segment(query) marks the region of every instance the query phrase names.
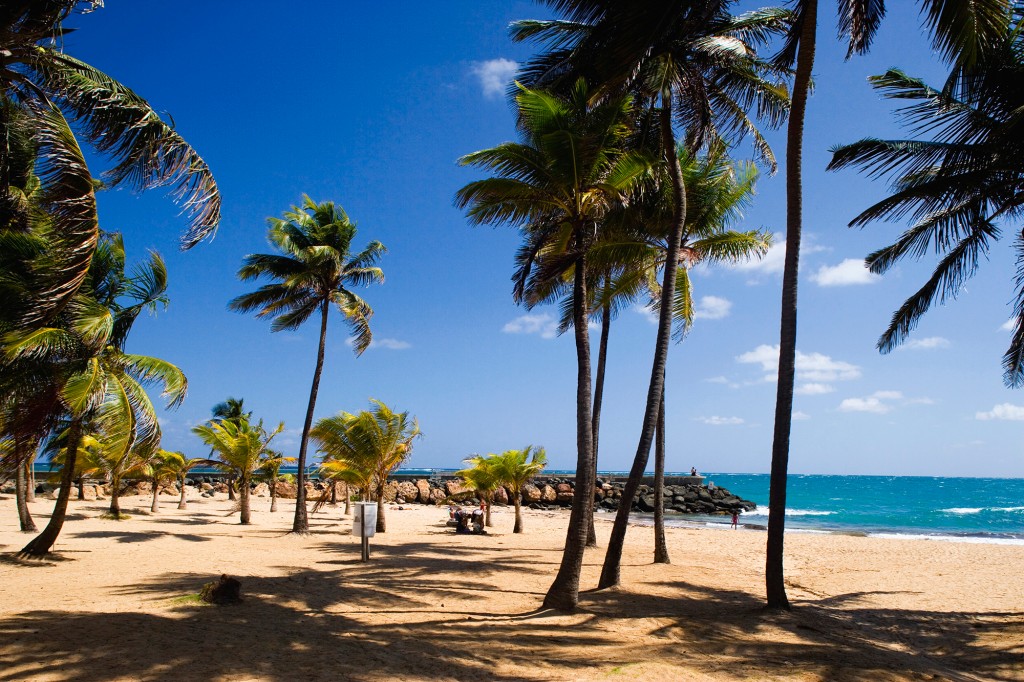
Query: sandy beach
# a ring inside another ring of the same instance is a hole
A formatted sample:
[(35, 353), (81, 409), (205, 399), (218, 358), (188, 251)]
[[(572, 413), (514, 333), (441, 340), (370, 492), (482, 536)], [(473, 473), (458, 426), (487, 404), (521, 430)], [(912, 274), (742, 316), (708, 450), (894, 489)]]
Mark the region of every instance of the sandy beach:
[[(312, 515), (310, 536), (290, 536), (291, 500), (271, 515), (267, 498), (254, 499), (253, 525), (241, 526), (224, 497), (193, 499), (184, 512), (167, 496), (159, 513), (150, 515), (148, 498), (128, 497), (121, 504), (133, 518), (119, 522), (101, 519), (104, 501), (73, 501), (53, 561), (23, 562), (12, 556), (31, 537), (18, 532), (13, 498), (0, 498), (0, 586), (0, 680), (565, 680), (590, 679), (703, 680), (1024, 680), (1024, 546), (872, 538), (831, 534), (790, 534), (787, 539), (787, 570), (792, 613), (763, 612), (763, 531), (669, 529), (672, 565), (652, 565), (652, 529), (634, 526), (627, 537), (621, 588), (582, 594), (579, 612), (566, 614), (537, 610), (558, 566), (568, 513), (525, 511), (525, 534), (512, 535), (512, 508), (495, 508), (493, 528), (488, 536), (457, 536), (446, 526), (443, 507), (388, 508), (388, 532), (372, 539), (370, 564), (359, 562), (359, 544), (339, 506)], [(193, 595), (223, 572), (241, 579), (244, 602), (230, 606), (200, 605)], [(597, 528), (602, 547), (587, 554), (583, 580), (586, 591), (595, 586), (610, 522), (605, 516)], [(53, 502), (41, 499), (31, 507), (41, 529)]]

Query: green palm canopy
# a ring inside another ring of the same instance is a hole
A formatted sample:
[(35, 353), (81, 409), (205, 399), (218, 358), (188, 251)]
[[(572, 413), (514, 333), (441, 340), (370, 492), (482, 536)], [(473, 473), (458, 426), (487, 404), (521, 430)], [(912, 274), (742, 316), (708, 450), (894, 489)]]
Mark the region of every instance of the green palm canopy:
[(233, 299), (228, 307), (239, 312), (258, 311), (256, 316), (272, 318), (271, 332), (297, 329), (315, 313), (320, 314), (320, 330), (318, 352), (311, 391), (298, 454), (297, 496), (293, 532), (308, 533), (305, 484), (307, 447), (323, 365), (329, 312), (333, 306), (341, 313), (349, 328), (354, 351), (358, 357), (370, 346), (372, 335), (369, 323), (373, 310), (353, 289), (384, 281), (384, 273), (376, 264), (387, 251), (379, 241), (371, 241), (360, 253), (351, 252), (357, 229), (343, 209), (332, 202), (317, 203), (305, 195), (301, 206), (294, 206), (280, 218), (268, 217), (268, 239), (277, 252), (272, 254), (249, 254), (237, 275), (244, 281), (264, 279), (272, 280), (255, 291)]

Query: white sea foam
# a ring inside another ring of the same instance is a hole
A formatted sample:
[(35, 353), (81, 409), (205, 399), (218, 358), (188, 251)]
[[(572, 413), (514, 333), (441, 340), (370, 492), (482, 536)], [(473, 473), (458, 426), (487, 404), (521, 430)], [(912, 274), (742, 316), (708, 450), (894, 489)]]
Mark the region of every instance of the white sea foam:
[[(794, 509), (786, 509), (786, 517), (793, 516), (793, 517), (804, 516), (827, 516), (836, 514), (839, 512), (833, 511), (810, 510)], [(767, 508), (760, 508), (756, 510), (742, 513), (742, 518), (762, 517), (766, 517), (770, 514)]]
[(1024, 506), (1013, 506), (1011, 507), (994, 507), (972, 508), (949, 508), (939, 510), (944, 513), (963, 515), (971, 515), (980, 513), (984, 511), (997, 513), (1001, 512), (1006, 513), (1024, 512)]
[(869, 536), (879, 538), (905, 540), (925, 540), (962, 543), (983, 544), (995, 544), (1024, 546), (1024, 539), (1020, 538), (995, 538), (991, 537), (921, 534), (880, 533), (868, 533)]

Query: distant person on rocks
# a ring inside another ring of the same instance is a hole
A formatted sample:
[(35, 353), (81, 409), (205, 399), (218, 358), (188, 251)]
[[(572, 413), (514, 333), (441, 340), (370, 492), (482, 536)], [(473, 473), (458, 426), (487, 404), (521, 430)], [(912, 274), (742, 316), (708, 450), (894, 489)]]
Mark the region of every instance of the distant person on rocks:
[(732, 513), (731, 526), (734, 530), (738, 528), (738, 518), (739, 516), (738, 511), (734, 510)]
[(713, 481), (709, 481), (707, 488), (709, 492), (713, 492), (715, 489), (715, 485)]
[(695, 467), (691, 467), (691, 470), (690, 475), (693, 476), (697, 476), (697, 471)]

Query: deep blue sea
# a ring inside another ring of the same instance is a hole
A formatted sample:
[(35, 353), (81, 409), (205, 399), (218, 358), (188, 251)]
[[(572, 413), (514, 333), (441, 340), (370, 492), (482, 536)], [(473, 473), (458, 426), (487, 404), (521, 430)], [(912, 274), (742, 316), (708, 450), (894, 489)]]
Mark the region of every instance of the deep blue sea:
[[(875, 476), (792, 475), (788, 476), (786, 530), (810, 532), (818, 531), (861, 532), (871, 535), (927, 537), (967, 541), (1024, 544), (1024, 479)], [(766, 526), (769, 483), (768, 474), (703, 474), (705, 478), (741, 497), (756, 502), (759, 509), (741, 515), (741, 523), (749, 527)], [(725, 524), (722, 517), (695, 517), (673, 514), (672, 525)]]

